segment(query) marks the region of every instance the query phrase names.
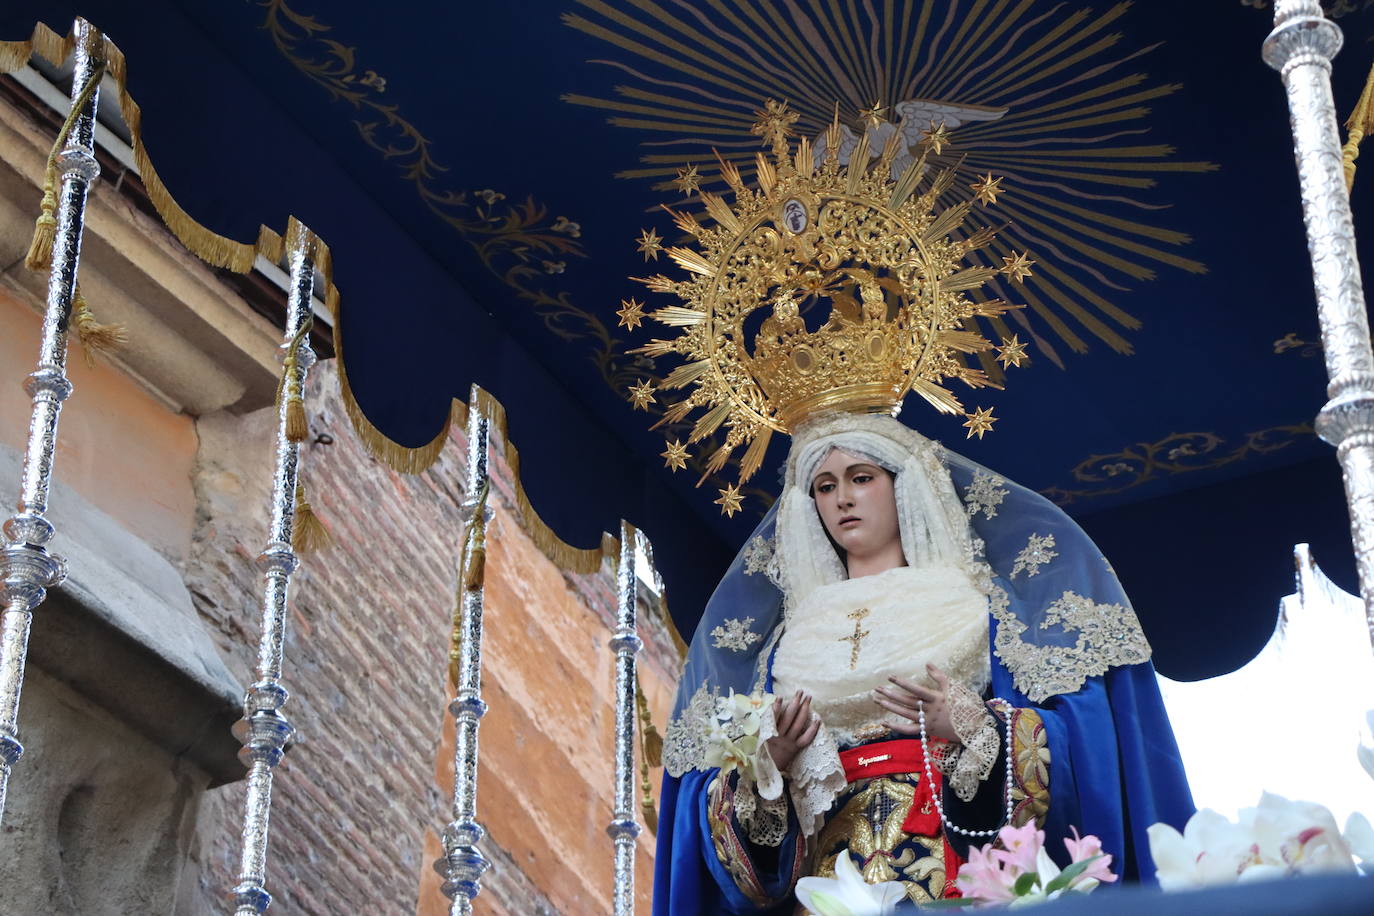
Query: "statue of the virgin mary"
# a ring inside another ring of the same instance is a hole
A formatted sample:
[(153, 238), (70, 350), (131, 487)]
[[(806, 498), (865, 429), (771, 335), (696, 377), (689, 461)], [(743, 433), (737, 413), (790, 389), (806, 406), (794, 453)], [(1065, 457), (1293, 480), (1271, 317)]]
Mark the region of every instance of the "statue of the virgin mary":
[[(928, 440), (891, 417), (831, 412), (806, 423), (794, 433), (782, 497), (753, 534), (712, 596), (693, 640), (667, 735), (653, 912), (664, 915), (792, 913), (795, 882), (805, 875), (831, 876), (837, 856), (849, 854), (869, 882), (900, 880), (916, 903), (947, 896), (970, 843), (985, 843), (1005, 823), (1043, 826), (1051, 855), (1066, 856), (1056, 841), (1076, 831), (1097, 837), (1127, 880), (1153, 877), (1145, 829), (1158, 821), (1181, 826), (1194, 809), (1156, 683), (1148, 643), (1110, 565), (1080, 528), (1049, 501)], [(707, 757), (719, 700), (732, 693), (775, 696), (775, 714), (763, 717), (765, 743), (751, 776), (736, 770), (723, 779)], [(879, 556), (893, 534), (901, 547), (893, 566)]]
[[(664, 377), (661, 388), (694, 388), (663, 415), (672, 424), (703, 407), (689, 441), (725, 431), (705, 470), (716, 473), (742, 445), (741, 481), (758, 471), (772, 434), (792, 435), (782, 492), (712, 595), (694, 635), (667, 734), (654, 899), (655, 916), (791, 913), (799, 877), (832, 874), (841, 855), (857, 863), (868, 882), (898, 881), (917, 903), (949, 895), (970, 842), (988, 843), (1005, 823), (1042, 825), (1054, 856), (1072, 830), (1097, 836), (1125, 879), (1153, 877), (1145, 830), (1157, 821), (1180, 827), (1193, 807), (1150, 663), (1150, 648), (1109, 564), (1082, 531), (1049, 501), (925, 439), (894, 418), (909, 391), (946, 413), (964, 412), (945, 378), (978, 387), (995, 383), (969, 356), (993, 348), (978, 324), (1016, 307), (974, 293), (1000, 272), (1017, 281), (1032, 263), (1022, 252), (996, 268), (971, 258), (995, 233), (965, 225), (977, 204), (994, 202), (1000, 179), (980, 179), (972, 200), (952, 204), (954, 169), (927, 175), (929, 148), (892, 180), (898, 145), (892, 142), (874, 159), (864, 139), (845, 167), (837, 161), (838, 119), (821, 154), (803, 138), (794, 153), (786, 139), (797, 116), (769, 101), (755, 129), (773, 149), (758, 156), (756, 191), (727, 159), (720, 166), (735, 201), (701, 193), (714, 227), (678, 214), (697, 247), (666, 249), (689, 279), (645, 278), (650, 288), (683, 300), (650, 316), (681, 334), (640, 348), (652, 358), (676, 353), (689, 360)], [(1024, 345), (1004, 335), (998, 358), (1019, 366)], [(992, 411), (965, 412), (970, 435), (990, 428)], [(636, 405), (647, 407), (655, 387), (646, 380), (631, 389)], [(730, 486), (718, 501), (728, 513), (739, 509), (739, 487)], [(679, 441), (670, 445), (669, 462), (685, 454)]]

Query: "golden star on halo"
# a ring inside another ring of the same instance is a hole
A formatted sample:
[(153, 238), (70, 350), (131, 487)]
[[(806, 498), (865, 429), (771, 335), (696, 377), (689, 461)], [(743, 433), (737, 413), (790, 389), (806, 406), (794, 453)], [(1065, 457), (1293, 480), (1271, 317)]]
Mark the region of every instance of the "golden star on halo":
[(651, 259), (657, 260), (659, 253), (662, 249), (662, 238), (652, 229), (644, 229), (637, 240), (638, 251), (643, 254), (646, 262)]
[(629, 389), (635, 409), (647, 409), (648, 404), (655, 402), (654, 393), (654, 388), (651, 382), (646, 379), (636, 386), (630, 386)]
[(688, 455), (687, 449), (678, 439), (667, 444), (667, 449), (661, 455), (665, 460), (665, 466), (674, 471), (685, 468)]
[(947, 129), (943, 120), (937, 124), (931, 120), (931, 127), (923, 131), (921, 143), (928, 146), (935, 155), (940, 155), (945, 145), (950, 143)]
[(742, 497), (737, 485), (728, 485), (723, 489), (719, 490), (721, 497), (713, 502), (722, 507), (721, 511), (728, 517), (732, 517), (736, 512), (740, 511), (742, 503)]
[(699, 189), (701, 181), (696, 164), (690, 164), (686, 167), (677, 169), (677, 178), (673, 182), (684, 195), (689, 195)]
[(995, 204), (998, 194), (1002, 192), (1001, 183), (1003, 179), (999, 177), (995, 178), (989, 173), (984, 177), (970, 186), (978, 200), (985, 204)]
[(643, 304), (633, 298), (621, 301), (622, 308), (615, 313), (619, 316), (618, 325), (633, 330), (642, 323), (643, 316)]
[(1011, 279), (1019, 283), (1033, 274), (1029, 268), (1037, 262), (1029, 259), (1027, 253), (1016, 253), (1011, 257), (1002, 257), (1004, 265), (999, 272), (1009, 275)]
[(991, 408), (975, 408), (974, 413), (964, 415), (969, 419), (962, 425), (969, 430), (966, 438), (972, 438), (975, 434), (981, 439), (986, 432), (992, 430), (992, 425), (998, 418), (994, 417)]
[(995, 348), (998, 355), (997, 360), (1001, 362), (1004, 369), (1009, 366), (1020, 367), (1023, 362), (1027, 360), (1028, 356), (1025, 351), (1026, 344), (1018, 341), (1017, 335), (1013, 334), (1009, 339), (1005, 339), (1002, 346)]
[(882, 116), (886, 108), (880, 101), (876, 101), (871, 107), (860, 111), (860, 125), (870, 128), (878, 128), (886, 119)]

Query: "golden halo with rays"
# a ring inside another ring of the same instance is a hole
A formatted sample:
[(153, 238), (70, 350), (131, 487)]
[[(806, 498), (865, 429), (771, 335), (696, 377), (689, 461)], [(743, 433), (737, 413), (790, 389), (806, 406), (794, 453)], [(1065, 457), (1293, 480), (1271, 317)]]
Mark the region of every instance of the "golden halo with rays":
[[(707, 164), (713, 148), (736, 167), (752, 159), (751, 114), (759, 98), (786, 98), (797, 115), (795, 130), (818, 144), (839, 99), (846, 116), (840, 155), (842, 165), (866, 133), (871, 156), (896, 132), (914, 148), (939, 121), (947, 126), (946, 146), (929, 163), (954, 169), (957, 179), (941, 204), (953, 207), (964, 186), (993, 172), (1018, 188), (998, 209), (1012, 223), (973, 258), (990, 267), (1021, 251), (1043, 265), (1011, 289), (1002, 278), (988, 283), (989, 296), (1022, 300), (1029, 308), (1010, 316), (1035, 350), (1062, 367), (1058, 343), (1083, 353), (1094, 338), (1121, 354), (1134, 352), (1124, 333), (1139, 328), (1141, 321), (1111, 300), (1165, 266), (1202, 274), (1206, 266), (1177, 252), (1191, 238), (1154, 222), (1164, 205), (1147, 194), (1162, 174), (1215, 170), (1211, 163), (1176, 161), (1174, 147), (1140, 139), (1149, 132), (1150, 102), (1180, 90), (1179, 84), (1152, 84), (1136, 62), (1152, 48), (1126, 48), (1116, 28), (1132, 4), (1123, 1), (1099, 10), (1031, 0), (887, 0), (883, 3), (817, 0), (807, 4), (781, 4), (760, 0), (715, 0), (711, 5), (613, 7), (599, 0), (579, 0), (581, 11), (564, 14), (566, 24), (613, 46), (616, 58), (595, 61), (627, 76), (611, 97), (565, 95), (568, 102), (608, 111), (614, 125), (649, 132), (642, 168), (620, 172), (621, 177), (654, 179), (659, 187), (688, 164), (700, 164), (703, 188), (721, 187), (722, 174)], [(1005, 320), (993, 317), (974, 320), (987, 335), (1006, 341), (1014, 331)], [(985, 353), (980, 362), (991, 378), (1001, 378), (1001, 368)], [(887, 121), (874, 127), (873, 113), (886, 113)]]
[[(920, 153), (892, 178), (902, 142), (894, 135), (871, 162), (865, 134), (846, 166), (839, 162), (841, 125), (834, 120), (819, 152), (803, 137), (793, 151), (787, 137), (795, 115), (782, 103), (770, 100), (760, 112), (754, 129), (773, 149), (756, 155), (756, 188), (750, 188), (730, 161), (722, 160), (722, 173), (733, 194), (733, 205), (711, 191), (700, 194), (713, 226), (671, 209), (678, 228), (695, 238), (695, 246), (664, 249), (689, 277), (678, 281), (661, 274), (641, 279), (652, 291), (676, 295), (683, 304), (659, 308), (648, 317), (680, 332), (633, 350), (655, 359), (675, 354), (686, 359), (655, 389), (646, 379), (630, 390), (638, 405), (652, 399), (655, 390), (691, 388), (690, 393), (664, 412), (662, 423), (676, 424), (700, 408), (687, 443), (697, 443), (724, 428), (724, 441), (707, 460), (703, 479), (720, 471), (739, 447), (747, 448), (740, 464), (739, 485), (758, 471), (774, 432), (789, 432), (809, 416), (829, 409), (897, 413), (907, 392), (914, 391), (942, 412), (968, 416), (969, 435), (986, 433), (995, 419), (987, 409), (969, 413), (942, 381), (956, 379), (973, 388), (998, 384), (964, 358), (993, 349), (993, 343), (964, 325), (975, 316), (994, 317), (1018, 307), (998, 301), (974, 301), (969, 295), (998, 274), (998, 268), (966, 265), (967, 255), (995, 239), (991, 229), (969, 227), (958, 240), (951, 235), (967, 224), (977, 194), (949, 208), (939, 203), (955, 182), (953, 169), (928, 170), (927, 161), (939, 139), (934, 130)], [(729, 515), (739, 509), (737, 484), (718, 502)]]

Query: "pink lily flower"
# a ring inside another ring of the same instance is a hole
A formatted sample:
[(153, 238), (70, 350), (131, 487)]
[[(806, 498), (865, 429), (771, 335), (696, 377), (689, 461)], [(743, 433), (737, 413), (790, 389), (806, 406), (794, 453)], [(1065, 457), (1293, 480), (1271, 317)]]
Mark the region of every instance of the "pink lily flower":
[(1103, 853), (1100, 839), (1093, 835), (1088, 835), (1080, 838), (1076, 827), (1071, 826), (1072, 838), (1065, 838), (1064, 842), (1072, 862), (1078, 862), (1098, 856), (1102, 856), (1095, 861), (1075, 880), (1075, 884), (1089, 878), (1108, 883), (1116, 881), (1119, 877), (1109, 871), (1113, 856)]

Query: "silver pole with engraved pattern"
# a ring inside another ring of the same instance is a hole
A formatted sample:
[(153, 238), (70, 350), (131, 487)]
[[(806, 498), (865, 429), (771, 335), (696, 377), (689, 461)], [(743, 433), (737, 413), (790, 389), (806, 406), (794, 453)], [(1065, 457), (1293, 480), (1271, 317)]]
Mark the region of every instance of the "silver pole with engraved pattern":
[(265, 549), (256, 560), (264, 576), (261, 628), (255, 681), (245, 693), (241, 761), (249, 768), (241, 840), (240, 875), (232, 893), (236, 916), (255, 916), (267, 910), (272, 898), (265, 885), (273, 773), (294, 736), (294, 728), (280, 710), (290, 696), (281, 682), (290, 577), (300, 562), (292, 546), (296, 514), (300, 445), (288, 436), (289, 401), (303, 394), (308, 371), (316, 358), (302, 332), (311, 318), (315, 265), (307, 246), (310, 234), (294, 221), (287, 238), (290, 279), (284, 349), (286, 356), (276, 424), (276, 457), (269, 538)]
[(634, 782), (636, 655), (643, 645), (636, 631), (637, 591), (636, 563), (638, 531), (622, 519), (617, 584), (617, 625), (609, 644), (616, 655), (615, 766), (614, 813), (607, 832), (614, 839), (614, 916), (634, 916), (634, 870), (636, 842), (641, 830), (635, 814), (635, 786)]
[(476, 816), (479, 723), (488, 708), (481, 695), (481, 650), (483, 623), (486, 528), (493, 514), (487, 502), (491, 484), (489, 466), (490, 419), (482, 409), (478, 388), (473, 386), (469, 400), (467, 431), (468, 460), (466, 497), (461, 509), (468, 523), (460, 570), (458, 618), (456, 622), (449, 668), (456, 693), (448, 708), (455, 721), (455, 759), (452, 819), (443, 830), (444, 855), (433, 866), (444, 879), (442, 890), (450, 899), (450, 916), (472, 916), (473, 900), (480, 891), (480, 879), (490, 864), (478, 846), (485, 833)]
[[(58, 421), (62, 404), (74, 390), (66, 375), (68, 329), (76, 287), (88, 190), (100, 172), (94, 149), (94, 129), (99, 87), (93, 87), (83, 108), (75, 114), (66, 144), (55, 160), (61, 185), (55, 214), (56, 222), (38, 366), (24, 382), (33, 404), (17, 510), (3, 525), (3, 546), (0, 550), (0, 598), (4, 609), (0, 624), (0, 814), (2, 818), (11, 769), (24, 751), (17, 737), (17, 720), (33, 611), (45, 600), (48, 591), (66, 578), (66, 560), (46, 550), (55, 530), (45, 517), (52, 478)], [(102, 71), (103, 36), (89, 23), (79, 18), (74, 24), (75, 48), (71, 103), (76, 106), (88, 85)]]
[(1262, 47), (1265, 61), (1281, 73), (1287, 97), (1328, 377), (1328, 402), (1317, 415), (1316, 432), (1335, 447), (1343, 472), (1359, 578), (1371, 636), (1374, 641), (1374, 361), (1342, 157), (1342, 149), (1331, 87), (1331, 62), (1344, 41), (1340, 29), (1324, 16), (1319, 0), (1278, 0), (1275, 5), (1275, 26)]

